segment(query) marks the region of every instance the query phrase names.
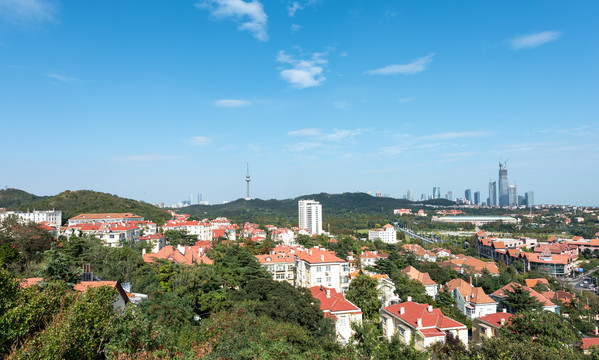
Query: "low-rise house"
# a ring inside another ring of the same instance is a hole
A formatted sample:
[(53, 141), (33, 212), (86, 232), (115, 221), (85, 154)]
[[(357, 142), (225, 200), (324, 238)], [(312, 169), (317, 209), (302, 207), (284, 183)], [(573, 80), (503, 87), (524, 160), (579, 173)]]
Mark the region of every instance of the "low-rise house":
[(293, 230), (285, 228), (278, 228), (280, 229), (276, 229), (271, 232), (271, 239), (276, 242), (281, 242), (284, 244), (294, 244), (295, 242), (295, 238), (296, 236)]
[(143, 217), (136, 215), (132, 213), (100, 213), (96, 214), (80, 214), (74, 217), (69, 219), (68, 224), (70, 226), (79, 224), (90, 223), (122, 223), (130, 221), (144, 221)]
[(492, 293), (490, 296), (498, 302), (498, 309), (501, 310), (506, 309), (509, 313), (514, 313), (514, 309), (506, 308), (501, 304), (500, 300), (508, 296), (509, 292), (513, 292), (516, 287), (522, 287), (525, 291), (529, 292), (531, 296), (535, 298), (540, 302), (543, 307), (543, 310), (553, 312), (559, 314), (560, 310), (559, 306), (555, 304), (551, 301), (533, 289), (526, 286), (523, 286), (514, 282), (512, 282)]
[(437, 253), (427, 250), (417, 244), (406, 244), (401, 247), (405, 250), (405, 252), (413, 254), (416, 259), (420, 261), (436, 262)]
[(503, 311), (505, 312), (500, 312), (491, 314), (481, 317), (474, 319), (472, 323), (472, 341), (476, 343), (482, 342), (483, 339), (487, 338), (487, 339), (498, 335), (500, 328), (504, 326), (507, 322), (514, 315)]
[(367, 266), (375, 266), (377, 261), (380, 259), (384, 258), (388, 258), (388, 255), (384, 254), (381, 254), (375, 251), (363, 251), (360, 255), (360, 261), (361, 265), (363, 268)]
[(383, 228), (377, 229), (370, 229), (368, 233), (368, 239), (372, 241), (379, 239), (385, 243), (389, 244), (393, 244), (397, 243), (397, 233), (393, 225), (387, 224), (382, 227)]
[(382, 308), (379, 312), (381, 318), (383, 333), (389, 340), (394, 336), (398, 336), (401, 341), (406, 344), (410, 344), (413, 338), (415, 342), (414, 345), (417, 350), (422, 350), (436, 342), (444, 342), (447, 334), (450, 333), (456, 338), (463, 342), (464, 345), (468, 346), (468, 330), (466, 326), (452, 319), (447, 317), (438, 309), (433, 309), (432, 305), (415, 303), (411, 301), (411, 297), (408, 297), (408, 301)]
[(599, 338), (581, 338), (582, 342), (581, 347), (583, 351), (584, 354), (589, 355), (594, 347), (599, 347)]
[(484, 270), (488, 271), (492, 275), (499, 276), (499, 269), (494, 262), (486, 262), (472, 257), (459, 254), (454, 258), (444, 262), (440, 262), (438, 265), (447, 266), (463, 274), (470, 274), (476, 277), (481, 276)]
[(404, 215), (409, 215), (411, 214), (411, 210), (409, 209), (394, 209), (394, 214), (397, 215), (403, 216)]
[(258, 255), (254, 255), (258, 260), (269, 272), (272, 276), (274, 280), (281, 281), (286, 281), (290, 284), (295, 286), (295, 258), (293, 255), (281, 253), (272, 253), (274, 254)]
[[(395, 285), (386, 274), (378, 274), (367, 272), (362, 272), (366, 275), (378, 281), (377, 288), (378, 298), (381, 302), (383, 307), (391, 305), (399, 302), (400, 298), (395, 295)], [(355, 277), (359, 275), (360, 271), (357, 270), (350, 273), (350, 284)]]
[(474, 287), (470, 281), (470, 283), (458, 278), (452, 280), (447, 283), (447, 289), (451, 291), (456, 300), (458, 309), (471, 320), (480, 317), (495, 313), (497, 310), (497, 302), (487, 295), (481, 287)]
[(320, 300), (320, 307), (323, 312), (325, 317), (331, 318), (334, 322), (338, 341), (343, 344), (347, 343), (354, 332), (351, 327), (351, 323), (362, 324), (362, 310), (345, 298), (343, 294), (332, 288), (327, 288), (319, 286), (314, 286), (309, 289), (315, 299)]
[(199, 221), (175, 220), (171, 220), (163, 226), (164, 231), (174, 230), (175, 231), (182, 231), (189, 235), (196, 235), (198, 240), (212, 240), (212, 231), (210, 223)]
[(428, 273), (424, 273), (419, 271), (411, 265), (402, 270), (402, 274), (411, 280), (416, 280), (423, 284), (425, 288), (428, 295), (436, 299), (438, 292), (438, 284), (431, 279)]
[(143, 236), (139, 236), (141, 237), (139, 239), (141, 243), (150, 245), (152, 248), (152, 253), (156, 253), (166, 245), (167, 240), (165, 235), (160, 233), (154, 233), (156, 234), (151, 234)]
[(552, 254), (547, 249), (542, 253), (521, 253), (521, 256), (524, 261), (525, 269), (529, 271), (537, 271), (544, 272), (555, 277), (565, 277), (570, 275), (574, 267), (574, 261), (578, 258), (574, 255), (568, 254)]
[(113, 304), (115, 310), (121, 310), (130, 302), (129, 298), (118, 281), (83, 281), (75, 285), (73, 289), (77, 291), (86, 292), (88, 289), (103, 286), (107, 286), (116, 289), (118, 293), (116, 298)]
[(294, 253), (296, 261), (296, 286), (304, 287), (323, 286), (330, 288), (334, 288), (337, 292), (345, 293), (349, 285), (349, 263), (346, 261), (336, 256), (334, 252), (317, 247), (305, 250), (299, 250)]

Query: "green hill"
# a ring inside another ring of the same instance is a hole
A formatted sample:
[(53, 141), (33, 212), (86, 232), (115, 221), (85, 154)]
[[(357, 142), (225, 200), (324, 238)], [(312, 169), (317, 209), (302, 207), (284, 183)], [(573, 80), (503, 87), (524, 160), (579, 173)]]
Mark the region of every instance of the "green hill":
[(19, 210), (33, 209), (40, 210), (45, 210), (58, 209), (62, 211), (64, 221), (81, 213), (107, 213), (130, 212), (144, 217), (144, 219), (153, 221), (160, 226), (171, 217), (169, 213), (150, 204), (120, 197), (110, 194), (86, 190), (72, 191), (67, 190), (55, 196), (47, 197), (26, 205), (20, 206)]
[(451, 206), (454, 202), (442, 199), (433, 200), (415, 203), (407, 200), (384, 197), (375, 197), (365, 193), (351, 193), (335, 194), (322, 193), (318, 194), (306, 195), (291, 199), (277, 200), (273, 199), (269, 200), (254, 199), (248, 201), (240, 199), (221, 205), (193, 205), (177, 211), (187, 213), (199, 218), (213, 218), (219, 216), (224, 216), (236, 222), (250, 221), (254, 222), (267, 221), (292, 224), (297, 224), (297, 201), (303, 199), (312, 199), (320, 202), (323, 207), (323, 218), (325, 222), (329, 219), (352, 219), (364, 217), (389, 217), (393, 215), (393, 210), (397, 208), (422, 208), (422, 204), (434, 205)]
[(14, 189), (10, 189), (0, 190), (0, 208), (12, 209), (34, 203), (34, 202), (42, 200), (48, 197), (43, 196), (38, 196), (18, 189)]

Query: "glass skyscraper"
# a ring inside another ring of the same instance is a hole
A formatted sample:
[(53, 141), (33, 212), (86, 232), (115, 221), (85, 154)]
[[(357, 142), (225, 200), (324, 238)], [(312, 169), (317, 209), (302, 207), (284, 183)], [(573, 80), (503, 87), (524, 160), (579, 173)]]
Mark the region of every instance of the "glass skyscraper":
[(490, 181), (489, 184), (489, 200), (487, 205), (490, 206), (496, 206), (498, 205), (497, 200), (497, 193), (496, 182), (494, 181)]
[(510, 206), (509, 192), (508, 175), (507, 169), (505, 165), (500, 163), (499, 166), (498, 197), (498, 205), (501, 207)]

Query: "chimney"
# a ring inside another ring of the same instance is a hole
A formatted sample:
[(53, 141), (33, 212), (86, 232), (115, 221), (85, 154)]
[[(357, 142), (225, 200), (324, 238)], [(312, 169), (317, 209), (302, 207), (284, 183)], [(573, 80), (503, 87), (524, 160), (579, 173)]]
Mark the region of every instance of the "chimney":
[(472, 276), (470, 276), (469, 279), (470, 284), (472, 287)]
[(507, 308), (503, 308), (502, 312), (505, 313), (507, 312), (506, 309)]
[(321, 254), (321, 261), (324, 262), (324, 254)]
[(505, 320), (506, 319), (502, 318), (500, 320), (500, 324), (502, 327), (505, 323)]
[(422, 320), (423, 319), (419, 318), (417, 320), (417, 327), (420, 328), (422, 327)]
[(428, 312), (431, 313), (433, 312), (433, 306), (432, 305), (428, 305)]
[(411, 302), (412, 301), (412, 297), (410, 296), (408, 296), (407, 299), (408, 302)]
[(330, 289), (326, 289), (326, 297), (329, 298), (331, 297), (331, 291)]
[(142, 250), (142, 259), (144, 257), (146, 253), (146, 249), (144, 247)]
[(405, 308), (404, 307), (400, 307), (400, 315), (403, 315), (405, 312)]

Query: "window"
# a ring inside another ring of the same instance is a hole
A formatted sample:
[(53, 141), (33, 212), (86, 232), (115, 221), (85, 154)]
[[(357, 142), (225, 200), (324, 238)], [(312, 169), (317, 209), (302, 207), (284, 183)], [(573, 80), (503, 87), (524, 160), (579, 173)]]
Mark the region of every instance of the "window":
[(322, 272), (322, 266), (318, 266), (316, 267), (317, 271), (318, 272)]
[(343, 328), (347, 326), (347, 321), (346, 316), (340, 316), (339, 319), (339, 323), (338, 321), (339, 327)]
[(285, 278), (284, 274), (285, 275), (286, 274), (278, 273), (276, 275), (276, 280), (284, 280)]
[(349, 272), (349, 265), (342, 265), (342, 271), (345, 272)]
[(480, 328), (480, 336), (482, 336), (486, 337), (487, 335), (487, 329), (486, 327), (481, 325)]
[(330, 272), (331, 270), (331, 266), (326, 266), (326, 270), (325, 268), (326, 272)]
[(330, 285), (332, 281), (331, 278), (332, 277), (326, 277), (326, 283)]
[(322, 278), (316, 278), (316, 283), (318, 284), (322, 284)]
[(342, 281), (343, 284), (347, 284), (348, 282), (348, 278), (347, 276), (343, 276), (341, 277)]
[(283, 265), (276, 265), (276, 270), (279, 271), (283, 271), (285, 270), (285, 266)]
[(293, 265), (288, 265), (287, 269), (290, 271), (293, 271), (294, 267)]

